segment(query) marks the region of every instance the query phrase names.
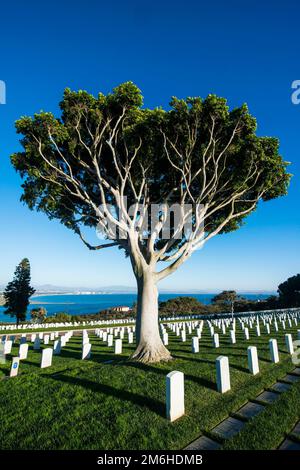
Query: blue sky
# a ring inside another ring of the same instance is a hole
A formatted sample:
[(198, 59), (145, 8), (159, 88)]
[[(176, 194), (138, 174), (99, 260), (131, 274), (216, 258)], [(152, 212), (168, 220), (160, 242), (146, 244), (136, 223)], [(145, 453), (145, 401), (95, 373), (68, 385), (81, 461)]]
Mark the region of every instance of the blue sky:
[(274, 290), (281, 281), (300, 271), (299, 237), (300, 233), (299, 187), (300, 165), (299, 155), (300, 107), (291, 103), (291, 82), (300, 78), (299, 58), (300, 57), (298, 2), (249, 1), (205, 2), (195, 0), (109, 1), (34, 1), (22, 2), (17, 0), (1, 6), (1, 48), (0, 80), (5, 80), (7, 88), (7, 105), (0, 105), (0, 195), (1, 217), (0, 244), (0, 285), (8, 282), (17, 263), (25, 256), (31, 260), (33, 283), (72, 286), (135, 285), (129, 262), (116, 248), (97, 253), (89, 252), (75, 235), (55, 221), (49, 221), (45, 215), (33, 212), (19, 202), (21, 180), (10, 165), (9, 155), (20, 148), (14, 129), (14, 121), (22, 115), (30, 115), (42, 109), (55, 113), (64, 88), (85, 89), (92, 93), (107, 92), (121, 82), (132, 80), (142, 89), (146, 107), (161, 105), (167, 107), (171, 96), (204, 96), (213, 93), (226, 97), (231, 107), (247, 102), (253, 115), (257, 117), (259, 135), (274, 135), (280, 138), (282, 156), (292, 163), (290, 170), (294, 175), (287, 197), (263, 204), (248, 218), (245, 226), (237, 232), (213, 239), (177, 272), (162, 283), (160, 287), (186, 290), (190, 288), (216, 290), (231, 288), (242, 290)]

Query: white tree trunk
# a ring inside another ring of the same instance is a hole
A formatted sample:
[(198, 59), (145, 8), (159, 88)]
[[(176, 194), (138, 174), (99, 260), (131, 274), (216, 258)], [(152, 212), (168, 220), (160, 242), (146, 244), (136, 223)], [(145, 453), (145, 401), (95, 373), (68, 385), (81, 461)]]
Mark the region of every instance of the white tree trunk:
[(173, 358), (162, 342), (159, 331), (158, 312), (158, 293), (154, 275), (154, 273), (149, 272), (145, 272), (137, 278), (138, 290), (137, 313), (136, 330), (137, 344), (137, 348), (131, 358), (133, 360), (145, 363), (152, 363), (162, 361), (167, 361)]

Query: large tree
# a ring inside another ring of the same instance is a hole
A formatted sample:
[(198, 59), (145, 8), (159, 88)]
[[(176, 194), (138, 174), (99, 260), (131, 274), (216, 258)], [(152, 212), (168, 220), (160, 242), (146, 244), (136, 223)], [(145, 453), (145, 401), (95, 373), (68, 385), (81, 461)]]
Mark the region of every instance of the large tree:
[(4, 313), (13, 317), (15, 316), (17, 324), (21, 321), (25, 321), (30, 297), (34, 294), (35, 290), (30, 284), (31, 279), (30, 274), (30, 264), (28, 259), (24, 258), (19, 264), (16, 268), (13, 280), (9, 282), (4, 292), (4, 305), (6, 308)]
[(295, 275), (289, 278), (278, 286), (279, 300), (280, 304), (284, 307), (300, 307), (300, 274)]
[[(249, 113), (246, 105), (230, 110), (225, 99), (210, 94), (207, 98), (172, 99), (169, 110), (143, 108), (140, 90), (133, 83), (129, 82), (116, 87), (111, 94), (94, 97), (85, 91), (74, 92), (67, 88), (60, 104), (62, 114), (57, 119), (52, 113), (42, 112), (31, 117), (24, 117), (16, 122), (17, 132), (23, 135), (22, 142), (24, 151), (12, 154), (12, 163), (24, 179), (22, 199), (30, 208), (45, 212), (49, 218), (56, 218), (79, 236), (89, 249), (96, 250), (117, 246), (129, 257), (136, 278), (138, 294), (137, 321), (137, 348), (131, 359), (147, 362), (171, 359), (170, 353), (161, 342), (158, 323), (158, 298), (157, 283), (175, 271), (191, 256), (194, 251), (216, 235), (238, 229), (246, 216), (256, 209), (258, 203), (286, 194), (289, 179), (284, 162), (278, 152), (279, 143), (276, 138), (256, 136), (256, 121)], [(108, 241), (95, 246), (88, 242), (82, 230), (84, 226), (97, 228)], [(171, 217), (167, 208), (175, 204), (179, 206), (180, 217)], [(182, 230), (186, 224), (190, 220), (190, 229)]]

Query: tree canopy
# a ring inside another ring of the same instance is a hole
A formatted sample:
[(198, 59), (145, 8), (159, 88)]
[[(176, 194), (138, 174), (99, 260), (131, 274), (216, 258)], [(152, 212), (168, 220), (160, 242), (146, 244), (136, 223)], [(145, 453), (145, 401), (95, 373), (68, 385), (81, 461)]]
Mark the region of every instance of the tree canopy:
[[(280, 157), (278, 139), (270, 137), (257, 137), (256, 132), (256, 121), (249, 113), (246, 105), (230, 110), (225, 99), (210, 94), (205, 100), (198, 97), (183, 99), (172, 98), (169, 111), (158, 108), (152, 110), (143, 108), (140, 90), (130, 81), (115, 88), (113, 93), (95, 97), (85, 91), (76, 92), (66, 89), (60, 105), (62, 115), (58, 119), (50, 112), (42, 112), (31, 117), (22, 117), (16, 124), (17, 132), (23, 135), (22, 144), (25, 150), (12, 155), (12, 163), (24, 178), (22, 199), (31, 207), (44, 212), (51, 218), (56, 218), (82, 237), (81, 226), (98, 226), (105, 236), (126, 249), (131, 222), (141, 226), (142, 213), (130, 215), (122, 211), (123, 220), (118, 217), (123, 203), (122, 198), (126, 195), (128, 206), (139, 203), (145, 208), (154, 203), (203, 204), (205, 215), (205, 238), (208, 239), (215, 234), (235, 230), (242, 224), (245, 217), (255, 209), (259, 200), (267, 200), (286, 194), (290, 176), (286, 171), (287, 163)], [(175, 256), (167, 254), (176, 247), (175, 257), (195, 248), (197, 240), (187, 246), (187, 240), (161, 242), (157, 228), (155, 234), (148, 232), (148, 238), (140, 236), (139, 245), (145, 257), (151, 234), (153, 246), (160, 249), (159, 260), (171, 261)], [(111, 229), (112, 225), (126, 236), (121, 240)], [(107, 217), (111, 223), (108, 229)], [(113, 210), (106, 210), (109, 205)]]
[[(254, 211), (260, 201), (266, 201), (286, 194), (290, 176), (287, 172), (287, 164), (280, 155), (278, 139), (256, 135), (256, 121), (250, 114), (246, 105), (230, 109), (225, 99), (212, 95), (205, 97), (171, 98), (169, 110), (144, 108), (140, 90), (130, 81), (115, 88), (112, 93), (95, 97), (85, 91), (73, 91), (66, 89), (60, 105), (61, 114), (58, 118), (48, 112), (41, 112), (31, 117), (23, 117), (15, 123), (17, 131), (22, 137), (23, 151), (12, 154), (11, 161), (24, 180), (22, 200), (31, 208), (44, 212), (48, 217), (57, 219), (79, 236), (89, 249), (100, 249), (118, 246), (129, 256), (137, 282), (138, 291), (137, 314), (137, 335), (138, 347), (133, 357), (146, 362), (170, 359), (170, 355), (162, 343), (158, 327), (158, 304), (157, 283), (180, 267), (195, 251), (216, 235), (238, 229), (247, 215)], [(82, 227), (95, 227), (106, 241), (98, 245), (92, 245), (85, 237)], [(170, 210), (175, 204), (180, 216), (174, 218)]]

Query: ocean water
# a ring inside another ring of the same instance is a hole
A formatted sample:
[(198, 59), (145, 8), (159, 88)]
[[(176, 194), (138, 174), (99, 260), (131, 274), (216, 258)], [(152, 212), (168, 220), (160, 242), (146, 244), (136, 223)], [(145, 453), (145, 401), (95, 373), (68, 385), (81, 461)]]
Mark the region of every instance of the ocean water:
[[(30, 310), (33, 308), (46, 307), (48, 317), (59, 312), (65, 312), (71, 315), (90, 314), (96, 313), (102, 310), (116, 306), (125, 305), (131, 307), (136, 300), (136, 294), (132, 293), (126, 294), (115, 294), (75, 295), (47, 295), (34, 297), (30, 300), (35, 303), (30, 305), (27, 319), (30, 319)], [(215, 294), (164, 293), (159, 295), (159, 300), (164, 301), (179, 296), (191, 296), (196, 298), (201, 302), (208, 305)], [(4, 314), (4, 307), (0, 307), (0, 321), (11, 322), (15, 322), (15, 319)], [(261, 294), (257, 295), (253, 294), (242, 295), (249, 299), (265, 299), (268, 295)]]

